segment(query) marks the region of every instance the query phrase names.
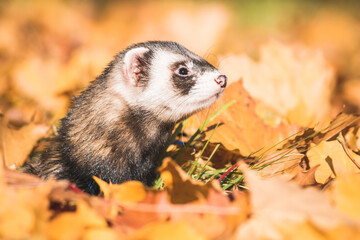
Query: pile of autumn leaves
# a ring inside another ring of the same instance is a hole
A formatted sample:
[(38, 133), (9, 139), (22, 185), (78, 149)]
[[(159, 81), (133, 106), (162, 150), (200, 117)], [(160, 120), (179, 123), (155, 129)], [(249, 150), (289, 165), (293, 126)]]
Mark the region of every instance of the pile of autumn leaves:
[[(251, 170), (247, 164), (243, 163), (235, 171), (242, 171), (245, 176), (245, 189), (241, 190), (235, 189), (225, 192), (221, 189), (218, 181), (214, 179), (205, 183), (193, 180), (170, 158), (166, 158), (159, 170), (164, 183), (164, 190), (149, 189), (138, 182), (129, 182), (118, 185), (112, 185), (96, 179), (102, 190), (101, 197), (92, 197), (82, 193), (66, 182), (44, 182), (34, 177), (1, 168), (0, 174), (0, 236), (5, 239), (33, 238), (68, 239), (213, 239), (219, 238), (236, 239), (357, 239), (360, 235), (360, 193), (358, 189), (360, 182), (359, 168), (360, 158), (360, 124), (358, 116), (343, 114), (330, 118), (330, 113), (312, 111), (302, 112), (302, 108), (315, 107), (311, 105), (300, 106), (296, 112), (285, 112), (277, 116), (275, 121), (266, 123), (256, 109), (260, 106), (268, 112), (272, 109), (262, 101), (254, 99), (243, 86), (247, 78), (253, 79), (254, 76), (244, 76), (243, 79), (230, 84), (223, 99), (225, 103), (231, 99), (237, 102), (218, 116), (213, 122), (224, 122), (215, 132), (212, 141), (221, 141), (227, 150), (239, 146), (241, 156), (249, 155), (264, 146), (266, 146), (251, 157), (263, 155), (253, 167), (268, 165), (260, 170)], [(33, 122), (19, 128), (13, 128), (5, 116), (1, 116), (1, 162), (10, 168), (18, 165), (25, 159), (38, 139), (46, 134), (47, 127)], [(279, 56), (278, 65), (284, 52), (292, 52), (285, 61), (291, 66), (304, 65), (306, 60), (297, 57), (298, 48), (277, 43), (270, 43), (264, 46), (278, 51)], [(330, 72), (330, 74), (320, 74), (316, 81), (330, 82), (335, 80), (328, 68), (320, 68), (315, 60), (311, 64), (316, 66), (318, 71)], [(319, 118), (327, 124), (306, 128), (295, 120), (306, 121), (309, 126)], [(318, 88), (316, 94), (307, 93), (306, 97), (316, 99), (326, 94), (327, 88)], [(283, 69), (291, 76), (299, 76), (299, 73), (290, 67)], [(225, 154), (214, 156), (211, 167), (218, 161), (224, 161)], [(266, 61), (260, 59), (260, 63), (246, 63), (260, 67), (267, 67)], [(308, 118), (290, 118), (294, 114), (307, 114)], [(189, 121), (189, 130), (202, 114)], [(294, 104), (305, 104), (299, 94)], [(330, 110), (329, 102), (320, 107)], [(306, 66), (300, 73), (307, 75)], [(202, 156), (199, 161), (205, 161), (208, 156)], [(292, 137), (286, 139), (286, 134), (292, 133)], [(256, 69), (252, 74), (261, 74)], [(326, 61), (321, 56), (319, 61)]]
[[(69, 9), (61, 3), (54, 1), (46, 5), (40, 2), (19, 16), (19, 3), (15, 3), (6, 12), (0, 24), (8, 33), (0, 36), (0, 50), (7, 61), (0, 66), (0, 91), (1, 95), (0, 112), (0, 239), (212, 239), (360, 239), (360, 169), (360, 121), (358, 115), (340, 114), (342, 102), (333, 95), (339, 70), (346, 79), (358, 72), (355, 66), (360, 58), (351, 55), (359, 38), (358, 33), (343, 26), (351, 26), (348, 20), (340, 18), (328, 25), (330, 17), (321, 14), (315, 23), (332, 26), (328, 34), (336, 34), (329, 39), (335, 42), (330, 50), (346, 48), (345, 55), (324, 56), (323, 52), (301, 46), (270, 41), (260, 47), (259, 62), (244, 54), (218, 57), (223, 70), (229, 76), (230, 84), (217, 106), (236, 101), (208, 125), (220, 123), (203, 154), (199, 156), (200, 148), (186, 155), (184, 161), (197, 159), (201, 169), (217, 143), (223, 144), (215, 153), (207, 169), (211, 170), (240, 163), (233, 171), (245, 174), (245, 188), (223, 191), (217, 179), (208, 179), (206, 183), (193, 180), (170, 158), (166, 158), (159, 171), (164, 183), (164, 190), (150, 189), (135, 181), (113, 186), (97, 179), (102, 191), (99, 197), (85, 195), (67, 182), (44, 181), (12, 170), (21, 166), (30, 154), (44, 149), (44, 142), (39, 140), (57, 132), (51, 126), (66, 111), (69, 95), (100, 72), (120, 44), (135, 42), (138, 36), (123, 33), (130, 30), (127, 22), (119, 18), (138, 13), (133, 28), (149, 39), (146, 22), (153, 18), (162, 35), (180, 42), (194, 50), (215, 44), (228, 22), (225, 9), (207, 5), (193, 14), (181, 12), (175, 5), (158, 16), (151, 9), (160, 10), (162, 6), (154, 4), (143, 5), (135, 11), (128, 5), (111, 9), (103, 20), (91, 22), (88, 16)], [(209, 114), (207, 110), (187, 120), (185, 131), (189, 134), (193, 133)], [(207, 38), (194, 43), (194, 38), (184, 39), (171, 31), (175, 29), (187, 29)], [(181, 19), (191, 19), (192, 15), (198, 18), (190, 20), (189, 26), (198, 21), (201, 26), (211, 26), (210, 30), (205, 27), (173, 27)], [(344, 92), (349, 93), (358, 86), (355, 80), (344, 84)], [(347, 94), (346, 100), (356, 106), (360, 106), (355, 94)], [(223, 20), (213, 24), (207, 23), (210, 12)], [(256, 161), (250, 166), (242, 160), (248, 156)], [(71, 34), (65, 34), (55, 26), (65, 26)], [(321, 37), (314, 29), (313, 36), (322, 43)], [(50, 124), (44, 110), (54, 116)], [(107, 30), (113, 34), (111, 39), (105, 34)], [(210, 138), (212, 128), (204, 133)], [(349, 58), (352, 64), (344, 68)], [(16, 16), (18, 23), (9, 21)], [(66, 19), (74, 19), (75, 24)], [(42, 19), (37, 13), (42, 12)]]
[[(306, 170), (299, 166), (300, 158), (295, 161), (278, 161), (268, 166), (275, 176), (260, 177), (261, 173), (252, 170), (244, 163), (238, 167), (245, 175), (246, 190), (222, 191), (217, 180), (205, 183), (193, 180), (170, 158), (166, 158), (159, 170), (165, 186), (164, 190), (159, 191), (145, 187), (139, 182), (128, 182), (118, 185), (108, 184), (96, 178), (102, 192), (101, 197), (92, 197), (79, 191), (67, 182), (44, 182), (34, 177), (7, 170), (1, 172), (0, 193), (0, 236), (4, 239), (42, 238), (50, 239), (219, 239), (358, 239), (360, 232), (359, 228), (360, 210), (358, 203), (360, 199), (358, 188), (360, 181), (359, 171), (353, 161), (360, 162), (360, 156), (356, 154), (351, 149), (338, 132), (347, 129), (348, 142), (354, 143), (356, 137), (355, 130), (359, 128), (359, 118), (347, 115), (338, 117), (336, 123), (319, 135), (302, 135), (301, 139), (308, 137), (311, 147), (305, 154), (312, 168)], [(293, 155), (297, 149), (284, 148), (274, 153), (279, 156), (288, 151)]]

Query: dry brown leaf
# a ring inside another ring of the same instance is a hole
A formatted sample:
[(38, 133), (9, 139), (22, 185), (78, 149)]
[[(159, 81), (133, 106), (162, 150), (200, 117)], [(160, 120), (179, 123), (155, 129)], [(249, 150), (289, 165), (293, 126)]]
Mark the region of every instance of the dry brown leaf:
[[(256, 103), (242, 86), (242, 82), (238, 80), (238, 82), (231, 84), (225, 92), (222, 100), (226, 103), (234, 100), (237, 102), (231, 106), (217, 117), (214, 121), (223, 123), (216, 130), (211, 140), (213, 142), (220, 142), (228, 149), (239, 149), (241, 155), (246, 156), (261, 149), (265, 150), (270, 147), (279, 142), (283, 139), (296, 132), (298, 128), (295, 126), (290, 126), (282, 123), (276, 127), (272, 127), (264, 123), (262, 119), (256, 114), (255, 109)], [(210, 130), (207, 134), (211, 134)], [(261, 154), (260, 150), (257, 154)]]
[(261, 176), (272, 176), (281, 174), (284, 179), (290, 179), (300, 172), (298, 170), (302, 169), (299, 164), (300, 164), (301, 160), (304, 155), (302, 154), (295, 148), (291, 149), (284, 148), (276, 151), (271, 151), (260, 160), (255, 166), (265, 166), (261, 171)]
[[(207, 146), (202, 155), (202, 156), (207, 157), (211, 156), (216, 146), (219, 144), (219, 146), (215, 153), (213, 154), (210, 165), (216, 169), (224, 168), (226, 165), (230, 163), (235, 164), (239, 159), (243, 159), (243, 157), (239, 154), (239, 150), (235, 150), (229, 151), (231, 150), (226, 149), (222, 143), (217, 143), (209, 142)], [(197, 148), (197, 149), (200, 153), (204, 146), (205, 145), (201, 145), (201, 148)], [(206, 162), (207, 158), (205, 158)]]
[(350, 149), (355, 152), (360, 153), (360, 130), (359, 126), (351, 128), (350, 128), (348, 132), (344, 137), (346, 139), (346, 143), (348, 144)]
[(169, 193), (169, 198), (172, 203), (182, 204), (187, 203), (203, 203), (206, 199), (208, 195), (210, 190), (213, 189), (220, 191), (220, 187), (217, 182), (212, 181), (207, 183), (203, 183), (199, 181), (194, 180), (181, 169), (174, 161), (169, 158), (165, 158), (162, 165), (159, 169), (160, 173), (164, 183), (165, 187)]
[(318, 165), (313, 167), (308, 170), (304, 170), (304, 169), (299, 166), (299, 170), (301, 168), (302, 170), (303, 171), (299, 171), (292, 179), (292, 181), (296, 183), (300, 186), (314, 186), (318, 184), (316, 181), (315, 177), (315, 173), (317, 169), (320, 165)]
[[(346, 154), (340, 143), (336, 140), (332, 141), (323, 141), (317, 145), (312, 145), (311, 149), (306, 154), (309, 160), (310, 167), (314, 167), (320, 165), (317, 169), (315, 173), (315, 178), (317, 182), (321, 183), (325, 183), (329, 178), (333, 178), (338, 175), (345, 174), (356, 173), (360, 173), (360, 170), (356, 166)], [(360, 156), (349, 150), (352, 157), (360, 164)]]
[[(231, 66), (236, 62), (238, 67), (230, 69), (224, 69), (224, 72), (234, 79), (242, 78), (244, 82), (244, 88), (249, 92), (251, 96), (260, 101), (259, 107), (271, 109), (265, 113), (279, 114), (292, 124), (297, 124), (303, 126), (308, 126), (325, 120), (329, 117), (330, 107), (330, 98), (335, 82), (334, 71), (331, 65), (326, 61), (321, 52), (312, 50), (299, 46), (293, 46), (285, 45), (275, 41), (271, 41), (260, 48), (260, 62), (255, 62), (246, 55), (234, 56), (226, 58), (223, 61), (233, 62)], [(265, 114), (261, 117), (268, 117)], [(223, 63), (225, 67), (228, 64)]]
[(141, 182), (137, 181), (131, 181), (125, 182), (121, 184), (109, 184), (102, 180), (94, 176), (95, 181), (96, 181), (104, 195), (105, 200), (106, 199), (110, 199), (115, 200), (122, 204), (139, 202), (145, 199), (146, 195), (146, 191), (145, 187)]
[(348, 114), (340, 113), (332, 120), (327, 128), (319, 134), (315, 136), (312, 140), (315, 144), (328, 140), (337, 135), (345, 129), (354, 125), (356, 125), (360, 123), (360, 119), (359, 115), (352, 115)]
[(9, 167), (12, 166), (21, 166), (24, 162), (28, 156), (38, 140), (46, 135), (49, 129), (47, 125), (37, 124), (32, 122), (24, 126), (19, 129), (15, 129), (10, 126), (7, 120), (4, 116), (0, 115), (0, 143), (2, 152), (0, 154), (4, 158), (5, 166)]

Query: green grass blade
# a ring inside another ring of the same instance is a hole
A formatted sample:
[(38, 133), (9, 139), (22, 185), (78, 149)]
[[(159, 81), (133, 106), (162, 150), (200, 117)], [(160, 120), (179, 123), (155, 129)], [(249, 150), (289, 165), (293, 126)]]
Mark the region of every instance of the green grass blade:
[(215, 148), (214, 149), (206, 162), (203, 167), (196, 179), (197, 180), (201, 179), (200, 178), (203, 174), (204, 173), (207, 166), (209, 162), (210, 161), (217, 150), (219, 148), (220, 144), (217, 144)]

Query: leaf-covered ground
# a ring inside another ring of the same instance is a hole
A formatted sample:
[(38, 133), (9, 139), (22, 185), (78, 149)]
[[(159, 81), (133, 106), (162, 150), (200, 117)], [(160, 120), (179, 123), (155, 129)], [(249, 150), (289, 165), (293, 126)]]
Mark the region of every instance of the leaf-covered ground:
[[(360, 239), (360, 85), (360, 36), (359, 5), (356, 1), (344, 3), (340, 9), (336, 2), (316, 3), (297, 1), (214, 1), (197, 3), (190, 1), (124, 1), (104, 3), (100, 1), (6, 1), (0, 2), (0, 239), (315, 239)], [(136, 181), (115, 185), (96, 179), (102, 191), (101, 196), (88, 196), (66, 181), (44, 181), (21, 172), (22, 164), (38, 156), (48, 144), (48, 138), (57, 134), (58, 121), (67, 111), (71, 97), (87, 86), (101, 71), (116, 53), (130, 44), (148, 40), (174, 40), (196, 52), (221, 69), (228, 77), (230, 82), (223, 97), (212, 107), (181, 123), (174, 137), (176, 144), (169, 146), (167, 155), (159, 171), (161, 177), (154, 188), (149, 188)]]

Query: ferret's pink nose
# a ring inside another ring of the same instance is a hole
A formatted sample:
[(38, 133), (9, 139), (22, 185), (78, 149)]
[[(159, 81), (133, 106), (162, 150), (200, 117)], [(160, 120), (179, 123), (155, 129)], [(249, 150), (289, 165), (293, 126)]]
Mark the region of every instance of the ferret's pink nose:
[(220, 85), (221, 88), (225, 88), (227, 84), (227, 77), (225, 75), (222, 75), (218, 76), (216, 79), (215, 77), (215, 82), (219, 85)]

